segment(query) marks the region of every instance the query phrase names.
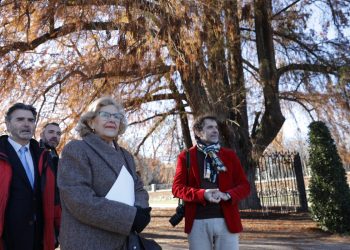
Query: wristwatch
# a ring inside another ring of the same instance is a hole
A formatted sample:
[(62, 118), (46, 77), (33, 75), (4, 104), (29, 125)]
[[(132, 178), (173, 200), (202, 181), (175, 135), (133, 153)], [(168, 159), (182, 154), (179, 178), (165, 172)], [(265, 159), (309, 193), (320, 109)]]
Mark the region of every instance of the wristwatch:
[(227, 192), (225, 193), (228, 198), (228, 200), (231, 200), (231, 195)]

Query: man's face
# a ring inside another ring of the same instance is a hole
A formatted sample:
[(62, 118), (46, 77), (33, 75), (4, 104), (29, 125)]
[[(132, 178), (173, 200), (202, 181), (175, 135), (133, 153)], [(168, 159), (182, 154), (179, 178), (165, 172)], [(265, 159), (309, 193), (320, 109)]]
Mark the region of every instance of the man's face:
[(196, 133), (197, 135), (202, 141), (203, 142), (208, 145), (213, 143), (217, 143), (219, 140), (219, 135), (218, 126), (216, 121), (211, 119), (205, 119), (202, 131)]
[(11, 115), (10, 116), (10, 120), (5, 122), (6, 124), (7, 130), (11, 139), (22, 145), (24, 145), (28, 144), (30, 140), (33, 136), (35, 129), (35, 120), (34, 116), (31, 111), (28, 110), (18, 109), (14, 111), (13, 111)]
[(61, 135), (62, 134), (61, 130), (58, 126), (54, 125), (47, 125), (41, 134), (41, 138), (45, 144), (49, 145), (51, 147), (56, 148), (58, 145), (60, 141)]

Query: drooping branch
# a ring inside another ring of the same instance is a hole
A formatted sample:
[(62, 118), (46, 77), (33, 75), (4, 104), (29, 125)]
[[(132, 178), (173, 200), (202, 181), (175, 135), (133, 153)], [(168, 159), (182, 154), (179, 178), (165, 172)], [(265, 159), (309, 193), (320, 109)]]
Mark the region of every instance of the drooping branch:
[(315, 108), (308, 108), (302, 101), (298, 99), (293, 97), (289, 97), (285, 95), (281, 94), (280, 97), (280, 99), (294, 102), (300, 105), (307, 113), (310, 117), (313, 122), (314, 120), (314, 118), (311, 113), (314, 109)]
[(277, 16), (284, 12), (296, 4), (302, 0), (297, 0), (288, 5), (284, 8), (279, 11), (272, 16), (272, 20), (273, 19)]
[(337, 7), (335, 6), (333, 6), (333, 1), (327, 0), (327, 4), (329, 7), (331, 11), (332, 17), (334, 18), (332, 18), (334, 25), (339, 33), (341, 33), (341, 31), (339, 30), (341, 30), (340, 26), (341, 26), (338, 20)]
[(174, 109), (170, 111), (162, 114), (164, 115), (157, 121), (155, 123), (149, 130), (137, 147), (135, 151), (134, 155), (137, 156), (139, 152), (141, 147), (152, 133), (158, 128), (167, 117), (167, 116), (171, 114), (175, 111)]
[(318, 45), (314, 44), (307, 44), (304, 42), (298, 39), (299, 35), (295, 34), (289, 34), (279, 31), (274, 30), (273, 33), (274, 35), (282, 37), (288, 40), (292, 41), (298, 45), (307, 52), (320, 62), (325, 64), (326, 65), (330, 65), (326, 60), (316, 53)]
[(243, 59), (242, 58), (243, 63), (247, 65), (247, 66), (255, 71), (255, 72), (259, 72), (259, 69), (256, 67), (251, 63), (247, 60)]
[(35, 103), (41, 95), (42, 97), (43, 95), (44, 99), (46, 98), (46, 94), (52, 89), (58, 85), (60, 85), (66, 81), (68, 79), (73, 76), (78, 75), (82, 76), (83, 79), (86, 79), (87, 77), (88, 76), (81, 71), (79, 70), (74, 70), (70, 72), (69, 73), (59, 80), (51, 84), (44, 89), (39, 96), (34, 99), (33, 103)]
[[(130, 107), (140, 103), (144, 103), (156, 101), (167, 100), (173, 100), (176, 98), (173, 93), (168, 93), (164, 94), (151, 94), (145, 95), (141, 97), (137, 98), (135, 98), (126, 102), (125, 101), (125, 106), (128, 107)], [(182, 93), (181, 97), (184, 98), (186, 97)]]
[[(65, 82), (71, 77), (73, 77), (77, 75), (81, 75), (81, 80), (82, 82), (111, 77), (121, 77), (119, 78), (136, 77), (137, 75), (137, 71), (131, 71), (133, 70), (125, 71), (120, 71), (104, 72), (96, 74), (89, 76), (80, 70), (73, 70), (60, 79), (51, 84), (44, 89), (39, 96), (35, 98), (33, 102), (35, 103), (38, 99), (40, 96), (44, 96), (52, 89), (58, 85), (62, 85)], [(149, 73), (143, 76), (142, 76), (132, 80), (134, 81), (141, 80), (148, 77), (152, 75), (163, 74), (165, 74), (170, 68), (170, 67), (162, 65), (158, 67), (154, 67), (153, 69), (149, 69)], [(146, 99), (151, 101), (152, 100), (152, 96), (151, 95)], [(157, 99), (162, 100), (161, 96), (158, 97), (155, 97), (157, 101)], [(166, 99), (173, 99), (171, 98), (163, 98)], [(126, 82), (124, 79), (122, 82)], [(135, 100), (136, 103), (139, 100)], [(132, 105), (133, 102), (129, 103)]]
[(157, 113), (153, 115), (139, 121), (136, 121), (128, 124), (128, 126), (134, 126), (132, 125), (142, 124), (153, 119), (157, 117), (163, 117), (164, 115), (173, 114), (177, 114), (176, 109), (173, 109), (165, 113)]

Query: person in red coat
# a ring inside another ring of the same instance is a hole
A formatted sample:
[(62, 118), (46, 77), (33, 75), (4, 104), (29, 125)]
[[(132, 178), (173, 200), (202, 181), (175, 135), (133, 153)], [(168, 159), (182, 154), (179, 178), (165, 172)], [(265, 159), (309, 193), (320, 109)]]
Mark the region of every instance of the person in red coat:
[[(242, 226), (238, 206), (239, 201), (247, 197), (250, 192), (250, 187), (239, 159), (234, 151), (220, 146), (219, 140), (218, 122), (216, 116), (205, 115), (198, 117), (194, 123), (193, 128), (197, 144), (193, 147), (189, 149), (189, 154), (184, 151), (179, 154), (177, 162), (177, 166), (172, 189), (173, 195), (185, 201), (185, 231), (188, 235), (189, 247), (190, 250), (207, 250), (239, 249), (239, 234), (242, 230)], [(189, 155), (189, 170), (187, 168), (187, 163), (186, 155)]]
[(55, 170), (50, 162), (48, 151), (41, 148), (36, 140), (32, 139), (35, 130), (36, 112), (33, 106), (20, 103), (16, 103), (8, 109), (5, 118), (6, 127), (9, 135), (0, 136), (0, 250), (53, 250), (58, 243), (57, 238), (60, 222), (61, 208), (55, 192), (57, 186), (56, 181)]

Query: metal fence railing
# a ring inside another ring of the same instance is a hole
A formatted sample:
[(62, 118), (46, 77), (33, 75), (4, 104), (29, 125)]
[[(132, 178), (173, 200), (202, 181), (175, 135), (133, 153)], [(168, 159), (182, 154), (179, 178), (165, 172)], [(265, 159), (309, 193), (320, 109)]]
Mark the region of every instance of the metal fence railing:
[[(307, 203), (305, 183), (307, 184), (311, 174), (308, 168), (305, 160), (301, 161), (299, 154), (295, 152), (277, 152), (275, 153), (265, 154), (260, 159), (256, 168), (255, 183), (258, 197), (263, 211), (278, 211), (282, 212), (297, 211), (307, 211)], [(169, 183), (167, 184), (152, 184), (144, 187), (149, 192), (160, 190), (164, 191), (171, 190), (173, 184)], [(344, 169), (348, 172), (350, 171), (350, 165), (344, 165)]]
[[(297, 182), (297, 173), (303, 179), (303, 172), (299, 155), (293, 152), (275, 152), (277, 153), (264, 154), (260, 159), (257, 166), (255, 184), (262, 209), (267, 210), (294, 211), (307, 207), (305, 193), (305, 188), (303, 180), (302, 180), (301, 184)], [(300, 169), (300, 174), (295, 170)], [(299, 165), (295, 166), (297, 162)]]

